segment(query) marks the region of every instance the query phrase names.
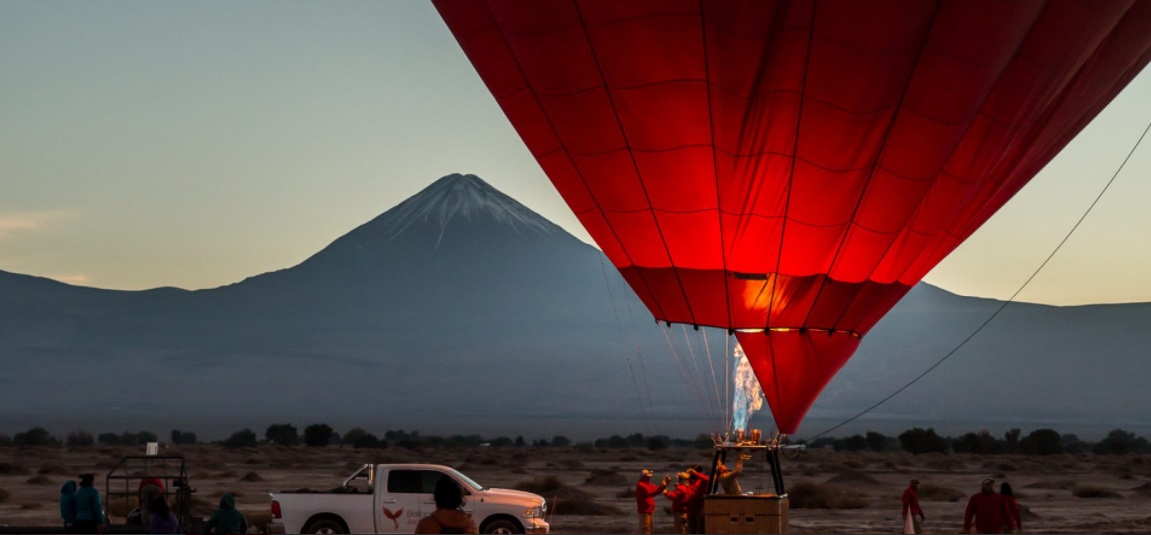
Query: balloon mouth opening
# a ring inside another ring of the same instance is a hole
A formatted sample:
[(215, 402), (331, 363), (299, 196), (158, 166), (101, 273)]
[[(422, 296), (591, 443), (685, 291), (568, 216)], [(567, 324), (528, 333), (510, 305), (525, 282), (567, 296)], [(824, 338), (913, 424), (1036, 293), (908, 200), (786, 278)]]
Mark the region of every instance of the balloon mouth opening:
[(838, 335), (859, 338), (863, 335), (857, 331), (849, 330), (830, 329), (799, 327), (772, 327), (770, 328), (738, 328), (733, 330), (737, 333), (744, 334), (752, 334), (761, 333), (769, 335), (773, 333), (782, 333), (797, 332), (802, 335), (807, 334), (824, 334), (828, 336), (833, 336)]

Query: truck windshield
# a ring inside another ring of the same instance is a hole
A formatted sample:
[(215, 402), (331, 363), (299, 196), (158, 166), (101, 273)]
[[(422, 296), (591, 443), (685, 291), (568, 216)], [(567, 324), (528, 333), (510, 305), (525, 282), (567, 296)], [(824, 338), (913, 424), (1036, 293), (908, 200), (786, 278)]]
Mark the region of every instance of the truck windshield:
[(465, 483), (473, 489), (477, 491), (484, 490), (484, 487), (480, 485), (465, 475), (454, 469), (450, 469), (451, 473), (460, 481)]

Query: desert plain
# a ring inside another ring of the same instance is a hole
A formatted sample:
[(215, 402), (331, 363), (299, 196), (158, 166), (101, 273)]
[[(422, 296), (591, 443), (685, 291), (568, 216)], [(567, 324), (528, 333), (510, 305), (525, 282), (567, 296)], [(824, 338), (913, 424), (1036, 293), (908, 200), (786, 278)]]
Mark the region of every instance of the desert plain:
[[(1044, 456), (951, 454), (912, 455), (904, 452), (842, 452), (809, 449), (794, 459), (783, 459), (785, 480), (791, 500), (790, 531), (794, 533), (900, 533), (900, 496), (912, 477), (921, 480), (920, 497), (926, 515), (925, 530), (930, 533), (956, 533), (961, 530), (966, 499), (986, 476), (1011, 483), (1024, 511), (1023, 531), (1035, 533), (1151, 533), (1151, 455), (1067, 454)], [(355, 449), (347, 446), (226, 448), (215, 445), (163, 445), (161, 454), (184, 456), (188, 468), (195, 515), (208, 516), (223, 493), (231, 492), (256, 532), (263, 532), (270, 518), (268, 492), (303, 489), (331, 490), (363, 463), (427, 462), (454, 466), (484, 486), (533, 490), (548, 499), (548, 519), (554, 533), (631, 533), (635, 526), (634, 484), (643, 468), (655, 470), (657, 478), (712, 459), (712, 451), (690, 448), (644, 449), (576, 447), (505, 447)], [(58, 526), (58, 495), (61, 484), (87, 471), (97, 475), (97, 488), (104, 490), (104, 476), (124, 455), (142, 455), (143, 446), (69, 448), (58, 446), (16, 447), (0, 447), (0, 526)], [(746, 464), (741, 480), (745, 492), (769, 492), (772, 480), (766, 463), (756, 458)], [(657, 499), (656, 532), (672, 532), (667, 499)], [(124, 504), (107, 503), (113, 522), (123, 523)]]

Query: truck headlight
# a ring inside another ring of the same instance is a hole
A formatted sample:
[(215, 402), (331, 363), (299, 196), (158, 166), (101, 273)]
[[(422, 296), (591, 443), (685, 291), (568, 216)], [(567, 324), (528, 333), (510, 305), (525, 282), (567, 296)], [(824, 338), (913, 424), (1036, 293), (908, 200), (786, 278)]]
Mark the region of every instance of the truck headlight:
[(546, 510), (546, 506), (542, 505), (537, 505), (528, 507), (525, 511), (523, 515), (526, 518), (542, 518)]

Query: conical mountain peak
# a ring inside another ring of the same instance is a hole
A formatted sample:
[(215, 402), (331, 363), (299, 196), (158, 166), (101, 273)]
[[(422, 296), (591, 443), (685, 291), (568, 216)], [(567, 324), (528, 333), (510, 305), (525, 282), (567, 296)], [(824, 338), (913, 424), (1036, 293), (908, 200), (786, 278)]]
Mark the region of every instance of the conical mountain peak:
[(469, 174), (450, 174), (439, 179), (420, 192), (406, 200), (384, 214), (379, 219), (385, 228), (389, 239), (393, 239), (415, 224), (436, 224), (443, 230), (454, 220), (472, 221), (479, 219), (487, 219), (510, 226), (521, 232), (532, 232), (540, 234), (552, 234), (563, 232), (560, 228), (514, 199), (504, 194), (477, 176)]

